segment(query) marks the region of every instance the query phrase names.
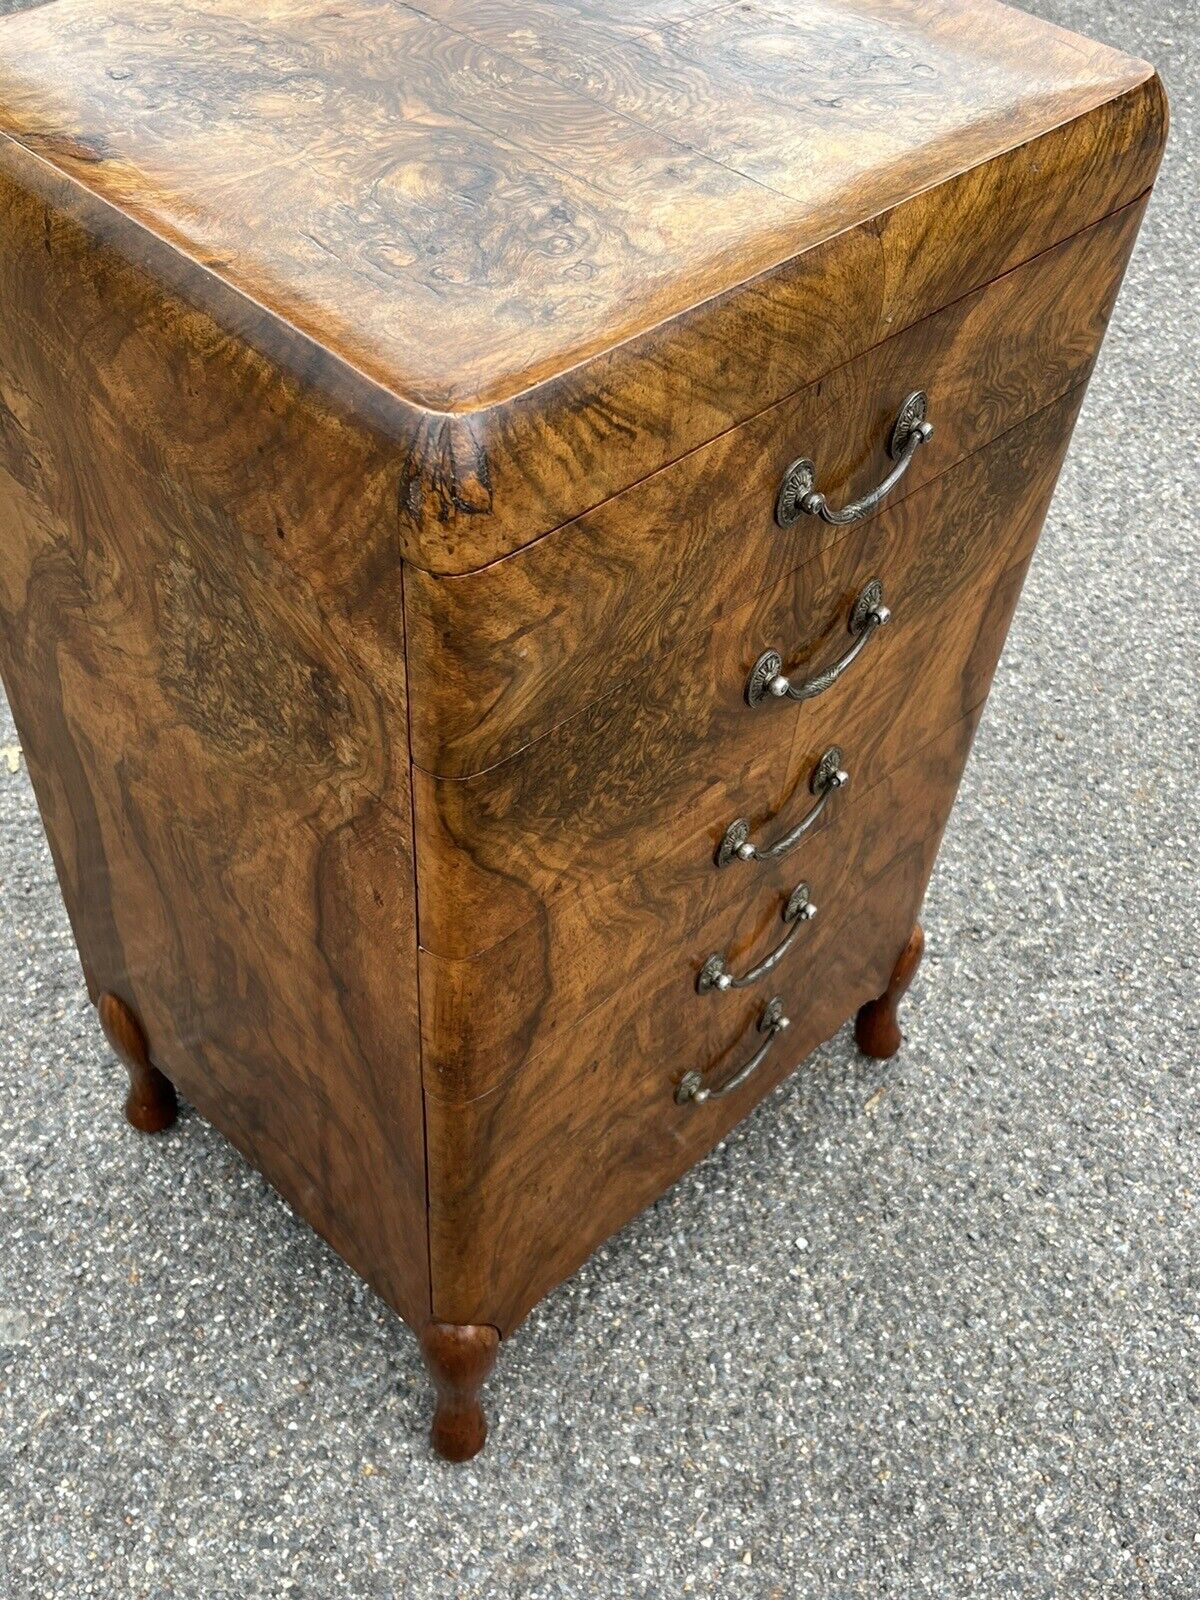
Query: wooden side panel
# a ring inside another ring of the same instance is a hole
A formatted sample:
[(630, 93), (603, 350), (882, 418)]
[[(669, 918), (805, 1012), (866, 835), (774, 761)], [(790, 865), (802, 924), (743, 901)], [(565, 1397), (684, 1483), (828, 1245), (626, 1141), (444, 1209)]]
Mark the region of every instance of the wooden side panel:
[(1091, 371), (1144, 210), (1140, 201), (921, 322), (527, 549), (468, 576), (442, 578), (414, 569), (406, 581), (407, 630), (412, 667), (411, 712), (414, 761), (440, 776), (470, 776), (510, 756), (787, 573), (846, 532), (807, 516), (785, 531), (774, 520), (775, 495), (787, 463), (801, 454), (816, 462), (819, 485), (836, 507), (876, 486), (893, 468), (886, 445), (903, 399), (917, 387), (929, 392), (934, 436), (918, 453), (891, 505), (1083, 381)]
[[(828, 918), (818, 917), (773, 974), (752, 992), (681, 997), (677, 952), (666, 952), (645, 975), (595, 1013), (586, 1025), (495, 1090), (464, 1105), (427, 1098), (434, 1309), (442, 1320), (492, 1323), (506, 1333), (534, 1303), (579, 1265), (600, 1242), (668, 1187), (864, 1002), (882, 992), (917, 914), (977, 721), (972, 714), (913, 759), (814, 842), (830, 892)], [(792, 1022), (759, 1072), (729, 1096), (700, 1105), (676, 1105), (673, 1091), (686, 1071), (696, 1069), (719, 1085), (762, 1043), (755, 1026), (766, 999), (778, 993)]]
[[(929, 695), (947, 721), (963, 712), (955, 668), (984, 622), (983, 599), (1017, 538), (1035, 539), (1063, 456), (1080, 394), (1077, 390), (956, 469), (856, 527), (780, 583), (682, 644), (655, 667), (508, 761), (473, 779), (441, 781), (415, 771), (421, 948), (454, 960), (477, 953), (533, 920), (544, 923), (560, 895), (593, 891), (660, 858), (685, 823), (720, 834), (734, 817), (745, 815), (757, 826), (799, 804), (812, 767), (828, 744), (842, 743), (859, 782), (868, 782), (886, 771), (888, 715), (896, 710), (898, 682)], [(748, 673), (762, 651), (776, 647), (799, 680), (823, 668), (847, 649), (847, 622), (856, 594), (873, 577), (880, 578), (894, 618), (832, 689), (804, 704), (770, 701), (752, 711), (743, 698)]]
[(381, 1295), (414, 1323), (428, 1319), (429, 1299), (400, 565), (387, 449), (185, 304), (163, 293), (55, 209), (0, 177), (0, 662), (93, 997), (110, 990), (134, 1009), (155, 1061)]

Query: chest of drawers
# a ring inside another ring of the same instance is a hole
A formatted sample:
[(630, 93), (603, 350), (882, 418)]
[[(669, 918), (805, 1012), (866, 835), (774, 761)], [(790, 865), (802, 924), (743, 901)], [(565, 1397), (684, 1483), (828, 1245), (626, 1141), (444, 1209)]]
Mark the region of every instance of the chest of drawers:
[(130, 1078), (128, 1118), (149, 1132), (171, 1123), (177, 1085), (419, 1333), (438, 1392), (433, 1443), (460, 1460), (484, 1442), (480, 1390), (503, 1336), (603, 1239), (672, 1183), (849, 1016), (870, 1054), (898, 1048), (897, 1004), (921, 956), (916, 917), (995, 666), (1159, 161), (1166, 106), (1151, 69), (987, 0), (342, 0), (56, 0), (0, 27), (0, 659), (93, 1000)]

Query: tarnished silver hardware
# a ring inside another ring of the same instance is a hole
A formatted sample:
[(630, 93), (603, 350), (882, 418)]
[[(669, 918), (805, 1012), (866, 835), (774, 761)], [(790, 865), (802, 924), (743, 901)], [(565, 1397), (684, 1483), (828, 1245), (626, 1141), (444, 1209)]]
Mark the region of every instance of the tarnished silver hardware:
[(767, 697), (788, 698), (798, 701), (811, 699), (828, 689), (856, 659), (875, 632), (891, 620), (891, 612), (883, 603), (883, 589), (881, 581), (875, 577), (866, 584), (856, 598), (848, 617), (848, 629), (855, 641), (835, 663), (816, 676), (799, 684), (794, 684), (782, 673), (783, 659), (775, 649), (764, 652), (752, 668), (745, 690), (746, 700), (751, 707), (757, 707)]
[(791, 947), (799, 932), (802, 924), (813, 919), (817, 913), (817, 907), (809, 901), (809, 885), (801, 882), (791, 893), (783, 909), (782, 917), (789, 930), (782, 941), (770, 954), (740, 977), (736, 977), (731, 973), (723, 956), (714, 953), (706, 960), (697, 978), (697, 991), (702, 994), (715, 990), (724, 991), (749, 987), (773, 970)]
[(849, 783), (849, 773), (841, 769), (843, 753), (840, 747), (834, 746), (825, 751), (810, 775), (809, 787), (817, 801), (796, 826), (770, 846), (757, 847), (749, 841), (750, 825), (746, 818), (737, 818), (727, 829), (716, 854), (716, 862), (719, 867), (737, 859), (748, 861), (776, 860), (788, 853), (813, 827), (822, 814), (832, 794)]
[(928, 398), (924, 391), (916, 391), (906, 397), (895, 420), (889, 440), (888, 453), (896, 466), (876, 488), (859, 500), (836, 511), (829, 507), (824, 495), (814, 488), (816, 470), (813, 461), (803, 457), (793, 461), (785, 471), (777, 497), (775, 515), (778, 525), (786, 529), (794, 525), (802, 515), (814, 515), (831, 524), (844, 525), (860, 520), (871, 514), (894, 489), (908, 470), (919, 448), (933, 436), (933, 426), (927, 422)]
[(782, 998), (776, 997), (767, 1002), (757, 1025), (759, 1033), (765, 1036), (764, 1042), (754, 1054), (737, 1072), (718, 1088), (706, 1087), (701, 1073), (689, 1071), (677, 1086), (674, 1097), (677, 1104), (702, 1104), (711, 1098), (720, 1098), (738, 1087), (757, 1070), (766, 1058), (776, 1037), (790, 1026), (790, 1020), (784, 1015)]

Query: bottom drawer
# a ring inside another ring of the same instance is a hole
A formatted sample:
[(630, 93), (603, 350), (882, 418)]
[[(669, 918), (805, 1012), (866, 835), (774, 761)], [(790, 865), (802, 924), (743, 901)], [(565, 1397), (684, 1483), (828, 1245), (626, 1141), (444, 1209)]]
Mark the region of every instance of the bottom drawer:
[[(864, 1002), (882, 991), (919, 909), (979, 715), (965, 717), (874, 789), (850, 813), (826, 830), (822, 912), (775, 971), (752, 989), (720, 994), (681, 994), (679, 950), (668, 951), (632, 985), (591, 1014), (585, 1027), (557, 1042), (496, 1088), (466, 1103), (426, 1098), (434, 1316), (445, 1321), (492, 1324), (505, 1333), (609, 1235), (666, 1189)], [(764, 1041), (757, 1027), (767, 1001), (780, 995), (791, 1026), (776, 1037), (762, 1065), (730, 1095), (699, 1104), (675, 1102), (675, 1090), (687, 1072), (720, 1086)]]

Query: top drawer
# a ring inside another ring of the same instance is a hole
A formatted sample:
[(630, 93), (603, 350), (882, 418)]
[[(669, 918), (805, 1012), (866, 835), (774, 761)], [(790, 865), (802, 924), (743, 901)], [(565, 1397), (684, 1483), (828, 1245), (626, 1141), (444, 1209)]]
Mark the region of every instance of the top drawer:
[(474, 570), (557, 528), (944, 305), (1140, 196), (1152, 184), (1165, 134), (1166, 100), (1150, 67), (992, 0), (821, 0), (821, 4), (696, 0), (426, 0), (403, 6), (391, 0), (53, 0), (0, 23), (0, 172), (113, 245), (124, 262), (139, 266), (389, 449), (397, 550), (408, 563), (445, 574)]
[(443, 577), (408, 567), (405, 586), (413, 757), (420, 767), (438, 776), (461, 777), (481, 772), (523, 748), (842, 536), (844, 529), (803, 513), (787, 528), (776, 521), (776, 496), (787, 465), (798, 456), (812, 458), (816, 484), (834, 508), (861, 497), (895, 469), (887, 447), (902, 401), (914, 389), (927, 391), (933, 435), (916, 453), (890, 498), (904, 496), (1086, 379), (1103, 335), (1145, 205), (1141, 200), (933, 315), (518, 553), (467, 575)]

